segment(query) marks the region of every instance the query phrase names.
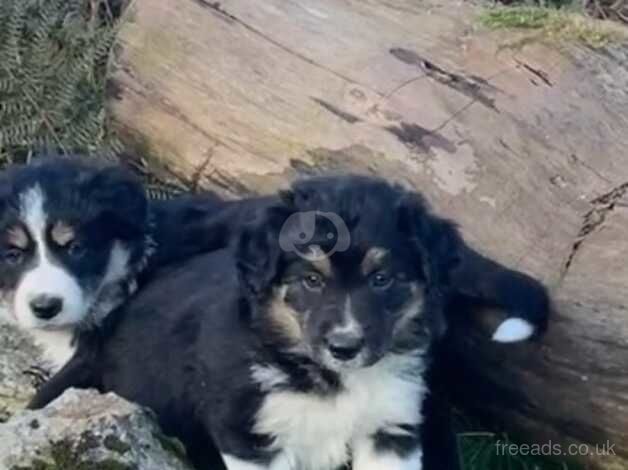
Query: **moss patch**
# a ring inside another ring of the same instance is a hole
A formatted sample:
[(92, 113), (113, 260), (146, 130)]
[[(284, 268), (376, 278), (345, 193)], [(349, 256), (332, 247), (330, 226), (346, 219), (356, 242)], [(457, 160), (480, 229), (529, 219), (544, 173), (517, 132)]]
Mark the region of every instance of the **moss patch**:
[[(628, 29), (611, 22), (592, 19), (576, 12), (564, 9), (537, 7), (498, 7), (485, 11), (480, 17), (480, 22), (485, 26), (491, 29), (506, 29), (521, 30), (531, 32), (533, 39), (555, 43), (577, 42), (593, 48), (600, 48), (610, 43), (628, 38)], [(529, 36), (525, 42), (529, 42)]]
[(121, 455), (123, 455), (131, 450), (131, 446), (121, 440), (116, 436), (112, 434), (108, 434), (105, 438), (103, 442), (104, 446), (108, 449)]
[(178, 439), (166, 436), (160, 432), (153, 432), (153, 436), (160, 444), (164, 451), (172, 455), (184, 463), (188, 462), (186, 451), (184, 445)]
[(78, 443), (74, 443), (68, 439), (59, 441), (52, 444), (50, 450), (50, 459), (34, 459), (32, 463), (28, 466), (14, 466), (10, 470), (134, 470), (135, 466), (120, 462), (114, 459), (107, 459), (97, 462), (93, 462), (83, 459), (83, 453), (98, 444), (92, 439), (96, 438), (92, 435), (82, 435)]

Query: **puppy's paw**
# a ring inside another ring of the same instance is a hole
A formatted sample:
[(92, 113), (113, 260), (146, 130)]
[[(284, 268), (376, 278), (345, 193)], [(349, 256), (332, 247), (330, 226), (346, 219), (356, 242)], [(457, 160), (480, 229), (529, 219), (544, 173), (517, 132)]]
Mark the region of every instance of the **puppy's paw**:
[(520, 318), (510, 318), (501, 323), (492, 336), (493, 341), (504, 343), (510, 343), (522, 341), (529, 339), (533, 335), (535, 328), (532, 324), (525, 320)]

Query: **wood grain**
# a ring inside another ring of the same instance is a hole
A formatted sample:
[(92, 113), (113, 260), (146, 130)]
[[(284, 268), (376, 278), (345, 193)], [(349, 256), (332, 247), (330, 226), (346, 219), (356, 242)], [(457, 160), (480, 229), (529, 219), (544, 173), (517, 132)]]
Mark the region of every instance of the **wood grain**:
[(497, 389), (507, 389), (521, 397), (519, 408), (497, 401), (478, 404), (515, 432), (522, 432), (531, 439), (593, 443), (607, 439), (616, 444), (617, 457), (595, 457), (595, 466), (625, 465), (628, 459), (628, 267), (626, 194), (628, 178), (628, 51), (619, 45), (598, 53), (576, 47), (562, 49), (531, 43), (519, 48), (508, 47), (514, 36), (480, 30), (475, 19), (478, 11), (467, 2), (417, 2), (413, 0), (266, 0), (262, 1), (135, 0), (123, 29), (114, 75), (115, 93), (110, 102), (117, 123), (128, 141), (171, 174), (235, 196), (271, 191), (300, 175), (339, 171), (374, 173), (408, 184), (425, 194), (437, 211), (458, 220), (467, 241), (491, 257), (543, 279), (552, 289), (556, 310), (548, 335), (542, 343), (504, 348), (487, 342), (486, 336), (461, 339), (460, 350), (486, 365), (478, 372)]

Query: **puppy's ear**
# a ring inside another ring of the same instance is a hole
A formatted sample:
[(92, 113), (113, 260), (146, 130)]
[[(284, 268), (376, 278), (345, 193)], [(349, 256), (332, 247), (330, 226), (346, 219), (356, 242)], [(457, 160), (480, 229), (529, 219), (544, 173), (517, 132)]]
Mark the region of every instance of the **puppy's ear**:
[(118, 167), (108, 167), (98, 171), (84, 183), (84, 192), (95, 204), (100, 216), (112, 224), (112, 228), (118, 237), (125, 240), (143, 236), (147, 228), (148, 204), (144, 190), (140, 182), (130, 172)]
[(445, 297), (449, 289), (450, 279), (450, 274), (460, 261), (459, 249), (460, 243), (460, 238), (456, 228), (451, 222), (437, 217), (431, 214), (422, 198), (417, 193), (405, 192), (401, 198), (398, 207), (398, 216), (399, 230), (407, 236), (416, 251), (417, 261), (421, 263), (427, 286), (429, 320), (433, 334), (438, 338), (445, 334), (446, 324), (444, 308)]
[(281, 254), (281, 249), (279, 241), (282, 228), (291, 211), (286, 205), (268, 207), (261, 218), (243, 229), (239, 236), (236, 254), (238, 273), (248, 293), (257, 298), (261, 298), (267, 293), (278, 273)]
[(400, 231), (406, 235), (419, 252), (421, 256), (424, 273), (428, 281), (442, 287), (446, 287), (449, 282), (449, 275), (460, 261), (459, 247), (461, 242), (458, 232), (454, 224), (449, 221), (432, 215), (420, 195), (408, 192), (402, 196), (398, 206), (398, 221)]

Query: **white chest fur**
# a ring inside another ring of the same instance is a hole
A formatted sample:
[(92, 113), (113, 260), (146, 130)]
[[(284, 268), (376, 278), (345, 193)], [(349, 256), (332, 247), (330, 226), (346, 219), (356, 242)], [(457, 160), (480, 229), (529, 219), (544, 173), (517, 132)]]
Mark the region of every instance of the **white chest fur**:
[[(426, 390), (421, 374), (424, 365), (420, 356), (404, 355), (385, 358), (372, 367), (353, 371), (343, 376), (344, 390), (333, 397), (321, 397), (317, 395), (284, 391), (269, 392), (256, 416), (255, 431), (274, 437), (273, 449), (280, 452), (271, 468), (296, 468), (306, 470), (333, 470), (347, 462), (356, 445), (366, 440), (377, 431), (385, 431), (391, 434), (405, 434), (399, 425), (418, 425), (421, 421), (421, 403)], [(253, 376), (263, 388), (278, 384), (287, 379), (280, 371), (267, 367), (256, 366), (253, 370)]]
[(72, 344), (73, 334), (70, 330), (51, 330), (31, 329), (29, 332), (37, 345), (42, 351), (45, 365), (54, 374), (65, 365), (75, 353), (76, 347)]

